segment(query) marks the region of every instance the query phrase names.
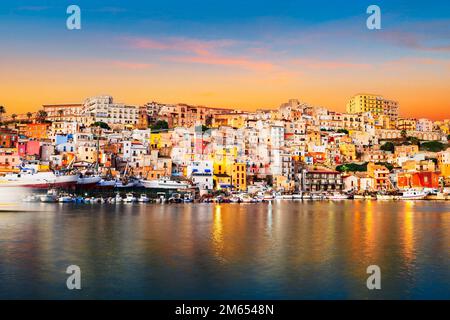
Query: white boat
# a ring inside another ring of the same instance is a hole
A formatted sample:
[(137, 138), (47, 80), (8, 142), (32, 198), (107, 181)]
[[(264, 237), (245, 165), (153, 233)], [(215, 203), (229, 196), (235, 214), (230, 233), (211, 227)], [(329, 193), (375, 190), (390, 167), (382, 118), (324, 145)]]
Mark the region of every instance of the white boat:
[(0, 187), (18, 187), (37, 188), (60, 187), (64, 187), (71, 186), (76, 184), (78, 179), (78, 174), (66, 174), (62, 172), (55, 171), (37, 172), (33, 169), (21, 168), (22, 170), (17, 173), (8, 173), (3, 176), (0, 176)]
[(406, 200), (420, 200), (425, 199), (426, 195), (427, 197), (427, 192), (426, 192), (422, 190), (411, 189), (404, 191), (401, 197), (401, 199)]
[(119, 193), (117, 193), (114, 199), (116, 204), (117, 203), (123, 202), (123, 199)]
[(63, 195), (58, 198), (58, 201), (61, 203), (69, 203), (74, 202), (74, 198), (72, 196), (68, 195)]
[(140, 202), (141, 202), (145, 203), (150, 201), (150, 197), (149, 199), (148, 196), (145, 194), (141, 194), (138, 200)]
[(38, 202), (40, 201), (40, 197), (36, 195), (30, 195), (26, 196), (22, 201), (25, 202)]
[(349, 196), (341, 193), (336, 192), (327, 196), (327, 199), (332, 200), (345, 200), (349, 199)]
[(53, 189), (49, 189), (45, 195), (41, 195), (40, 197), (40, 201), (42, 202), (49, 203), (53, 203), (58, 201), (58, 195), (57, 191)]
[(135, 179), (125, 180), (123, 180), (117, 179), (115, 183), (115, 187), (118, 188), (131, 188), (136, 187), (139, 183), (139, 181)]
[(159, 178), (161, 179), (153, 180), (143, 180), (141, 181), (142, 185), (146, 188), (153, 189), (186, 189), (190, 187), (188, 183), (180, 181), (176, 181), (169, 178)]
[(83, 186), (84, 187), (93, 186), (100, 182), (102, 180), (100, 176), (98, 175), (80, 175), (77, 180), (77, 185)]
[(116, 180), (112, 180), (102, 179), (97, 183), (98, 186), (103, 187), (107, 187), (111, 188), (115, 187), (116, 183)]
[(300, 194), (293, 194), (292, 197), (293, 200), (301, 200), (302, 198), (302, 194), (298, 193)]
[(126, 197), (127, 198), (123, 199), (123, 202), (128, 203), (132, 203), (137, 201), (137, 198), (135, 197), (134, 196), (132, 193), (128, 193), (127, 192)]

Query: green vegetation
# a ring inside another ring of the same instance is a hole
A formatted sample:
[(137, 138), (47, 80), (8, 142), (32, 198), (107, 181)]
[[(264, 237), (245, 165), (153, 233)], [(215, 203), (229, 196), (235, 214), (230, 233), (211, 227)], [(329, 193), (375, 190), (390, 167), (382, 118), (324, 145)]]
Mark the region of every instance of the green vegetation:
[(162, 120), (158, 120), (157, 122), (150, 127), (152, 131), (163, 131), (168, 129), (169, 127), (168, 123), (166, 121)]
[(337, 133), (343, 133), (347, 135), (349, 134), (349, 131), (346, 129), (339, 129), (338, 128)]
[(47, 112), (46, 112), (43, 110), (39, 110), (36, 115), (36, 118), (37, 122), (41, 123), (45, 123), (46, 121), (47, 115), (48, 117)]
[(384, 143), (380, 148), (381, 150), (386, 151), (394, 152), (395, 148), (395, 147), (394, 143), (393, 143), (389, 141), (389, 142)]
[(420, 145), (420, 150), (422, 151), (439, 152), (447, 149), (448, 145), (437, 141), (428, 141), (421, 144)]
[(103, 129), (110, 130), (110, 128), (108, 124), (104, 122), (99, 121), (97, 122), (93, 122), (95, 123), (91, 124), (91, 127), (99, 127)]
[(351, 163), (340, 165), (336, 167), (336, 170), (340, 172), (363, 172), (367, 171), (367, 161), (366, 163), (360, 164), (355, 163)]
[[(336, 170), (340, 172), (366, 172), (367, 168), (368, 162), (366, 162), (361, 164), (355, 163), (351, 163), (340, 165), (336, 167)], [(385, 167), (390, 171), (392, 170), (394, 166), (392, 164), (383, 162), (378, 162), (374, 164), (386, 166)]]

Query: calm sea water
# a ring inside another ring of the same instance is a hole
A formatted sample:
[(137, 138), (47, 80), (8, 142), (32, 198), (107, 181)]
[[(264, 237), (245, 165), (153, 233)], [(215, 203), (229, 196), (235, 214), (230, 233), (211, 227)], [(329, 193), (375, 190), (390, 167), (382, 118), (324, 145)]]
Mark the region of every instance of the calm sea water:
[[(9, 208), (1, 207), (0, 218), (0, 298), (111, 299), (397, 299), (450, 299), (450, 202), (412, 201), (401, 202), (361, 201), (327, 202), (276, 201), (272, 204), (131, 204), (109, 205), (39, 204), (24, 204), (19, 208), (33, 211), (8, 212)], [(366, 267), (376, 264), (381, 268), (381, 290), (369, 291), (366, 286)], [(78, 265), (81, 269), (81, 291), (66, 289), (66, 268), (70, 265)]]

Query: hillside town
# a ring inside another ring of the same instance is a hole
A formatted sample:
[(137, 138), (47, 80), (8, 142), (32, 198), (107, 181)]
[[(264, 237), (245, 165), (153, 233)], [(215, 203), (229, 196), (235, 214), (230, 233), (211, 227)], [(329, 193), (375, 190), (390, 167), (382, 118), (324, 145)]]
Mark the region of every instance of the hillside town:
[[(182, 104), (169, 104), (150, 102), (137, 106), (116, 102), (112, 96), (99, 96), (87, 98), (83, 103), (43, 105), (39, 111), (22, 114), (7, 114), (7, 107), (0, 106), (0, 187), (40, 185), (32, 180), (33, 174), (46, 173), (65, 175), (70, 171), (77, 171), (76, 183), (101, 187), (143, 186), (152, 189), (195, 189), (196, 198), (223, 195), (243, 194), (250, 195), (271, 193), (272, 197), (290, 197), (297, 195), (304, 198), (343, 197), (377, 197), (381, 199), (403, 194), (413, 199), (433, 196), (447, 199), (450, 185), (450, 119), (435, 121), (423, 118), (419, 119), (400, 117), (398, 102), (373, 94), (357, 94), (349, 99), (345, 112), (337, 112), (293, 99), (280, 105), (278, 109), (249, 111)], [(52, 185), (52, 178), (42, 178), (47, 189)]]

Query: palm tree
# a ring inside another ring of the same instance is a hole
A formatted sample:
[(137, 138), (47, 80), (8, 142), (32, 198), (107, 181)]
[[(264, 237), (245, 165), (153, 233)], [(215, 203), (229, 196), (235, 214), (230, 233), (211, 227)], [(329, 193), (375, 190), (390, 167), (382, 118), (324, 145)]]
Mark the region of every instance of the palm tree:
[(64, 113), (64, 110), (60, 109), (57, 111), (59, 116), (59, 117), (60, 122)]
[(0, 122), (2, 119), (4, 113), (5, 115), (6, 111), (6, 110), (4, 106), (0, 105)]
[(31, 123), (32, 114), (33, 116), (32, 112), (27, 112), (26, 116), (27, 116), (28, 121), (30, 121)]
[(13, 120), (14, 123), (17, 117), (17, 113), (16, 115), (15, 113), (11, 115), (11, 117)]
[(36, 114), (36, 118), (37, 122), (44, 123), (47, 117), (47, 112), (46, 112), (43, 110), (39, 110)]

